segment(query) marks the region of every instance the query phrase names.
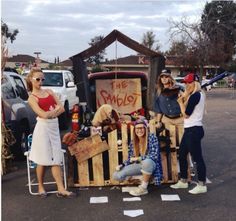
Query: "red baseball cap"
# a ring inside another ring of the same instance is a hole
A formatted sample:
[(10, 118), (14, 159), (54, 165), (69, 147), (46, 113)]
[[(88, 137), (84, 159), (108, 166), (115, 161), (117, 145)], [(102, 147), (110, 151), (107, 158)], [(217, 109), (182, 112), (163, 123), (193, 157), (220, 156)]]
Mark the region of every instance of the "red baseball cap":
[(199, 78), (196, 74), (192, 73), (188, 73), (184, 78), (182, 81), (182, 83), (192, 83), (194, 81), (199, 81)]

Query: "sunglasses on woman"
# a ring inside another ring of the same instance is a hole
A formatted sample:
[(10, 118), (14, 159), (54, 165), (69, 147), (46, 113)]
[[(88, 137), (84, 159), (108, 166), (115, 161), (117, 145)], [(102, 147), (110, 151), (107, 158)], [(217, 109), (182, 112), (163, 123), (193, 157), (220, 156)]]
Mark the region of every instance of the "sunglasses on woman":
[(33, 77), (32, 79), (38, 81), (36, 82), (42, 81), (42, 82), (46, 79), (44, 78), (37, 78)]

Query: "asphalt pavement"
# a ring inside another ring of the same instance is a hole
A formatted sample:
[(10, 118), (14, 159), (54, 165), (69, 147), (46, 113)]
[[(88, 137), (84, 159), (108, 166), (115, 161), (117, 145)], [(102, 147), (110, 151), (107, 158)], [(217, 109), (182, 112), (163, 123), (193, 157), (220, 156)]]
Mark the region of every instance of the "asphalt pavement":
[[(163, 185), (159, 187), (154, 186), (150, 186), (149, 190), (149, 194), (141, 197), (141, 201), (128, 202), (124, 202), (123, 199), (131, 196), (127, 193), (122, 193), (121, 187), (113, 188), (109, 187), (95, 188), (73, 188), (72, 190), (78, 192), (78, 197), (71, 199), (57, 198), (55, 194), (50, 195), (44, 199), (29, 194), (27, 185), (26, 162), (15, 163), (16, 169), (15, 171), (2, 176), (2, 220), (5, 221), (74, 221), (107, 221), (140, 220), (155, 221), (159, 220), (166, 221), (183, 221), (187, 220), (196, 221), (231, 221), (236, 220), (236, 141), (236, 91), (228, 89), (215, 89), (206, 92), (207, 96), (206, 111), (204, 119), (205, 135), (203, 142), (203, 154), (206, 162), (207, 172), (207, 177), (212, 182), (208, 184), (208, 191), (206, 194), (192, 195), (185, 190), (173, 190), (167, 185)], [(136, 210), (138, 209), (143, 210), (144, 214), (140, 216), (133, 218), (124, 215), (124, 210)], [(103, 196), (108, 196), (108, 203), (94, 204), (90, 204), (90, 197), (100, 197)], [(161, 194), (176, 194), (180, 197), (180, 201), (162, 201)]]

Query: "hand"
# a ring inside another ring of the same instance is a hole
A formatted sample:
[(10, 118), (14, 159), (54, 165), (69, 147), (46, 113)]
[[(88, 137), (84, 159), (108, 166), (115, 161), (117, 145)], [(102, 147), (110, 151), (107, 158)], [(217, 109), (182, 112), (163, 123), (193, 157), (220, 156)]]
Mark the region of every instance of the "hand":
[(162, 127), (162, 122), (158, 121), (156, 124), (156, 126), (158, 129)]
[(116, 168), (116, 171), (120, 171), (123, 167), (123, 164), (119, 164), (121, 165), (116, 166), (115, 170)]
[(53, 109), (57, 112), (55, 113), (61, 113), (62, 109), (63, 108), (59, 105), (56, 105), (55, 109)]
[(63, 107), (59, 105), (56, 105), (54, 109), (54, 117), (56, 117), (60, 115), (60, 114), (64, 112), (63, 109)]
[(184, 97), (180, 95), (177, 100), (178, 103), (183, 103), (184, 101)]
[(77, 140), (77, 134), (76, 133), (68, 132), (63, 136), (62, 143), (63, 143), (67, 145), (68, 146), (70, 146), (74, 144)]

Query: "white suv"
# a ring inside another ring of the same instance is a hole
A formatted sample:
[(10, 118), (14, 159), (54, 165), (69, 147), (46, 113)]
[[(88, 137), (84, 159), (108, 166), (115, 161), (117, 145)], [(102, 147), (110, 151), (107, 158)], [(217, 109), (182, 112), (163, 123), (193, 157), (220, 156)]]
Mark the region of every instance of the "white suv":
[(43, 70), (45, 80), (43, 83), (43, 88), (48, 88), (53, 90), (59, 98), (63, 105), (64, 105), (65, 111), (62, 115), (59, 116), (59, 121), (60, 129), (68, 129), (69, 125), (69, 114), (71, 110), (72, 110), (74, 105), (79, 103), (79, 99), (76, 95), (77, 88), (76, 87), (74, 83), (74, 79), (73, 75), (70, 71), (66, 70)]

